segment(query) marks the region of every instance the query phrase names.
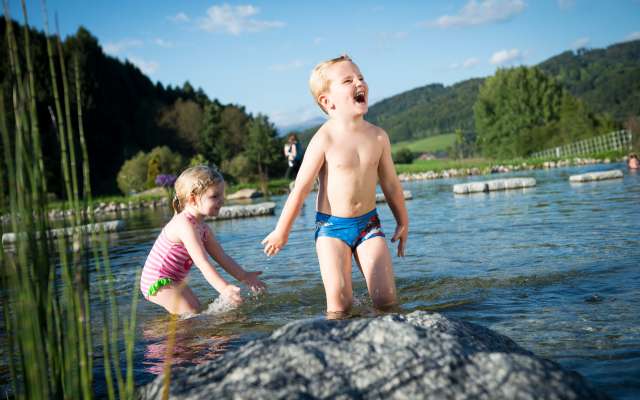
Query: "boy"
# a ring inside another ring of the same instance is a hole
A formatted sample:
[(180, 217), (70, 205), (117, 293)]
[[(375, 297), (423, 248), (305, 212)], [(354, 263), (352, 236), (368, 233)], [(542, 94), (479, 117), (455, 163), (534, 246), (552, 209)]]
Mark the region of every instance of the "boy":
[(326, 295), (327, 311), (330, 315), (348, 312), (352, 304), (351, 259), (353, 255), (366, 281), (369, 293), (376, 308), (390, 307), (396, 303), (396, 290), (390, 253), (385, 241), (375, 207), (375, 191), (378, 180), (398, 225), (391, 242), (398, 241), (398, 255), (403, 257), (408, 233), (408, 218), (401, 186), (394, 169), (388, 136), (382, 129), (367, 122), (363, 118), (368, 109), (368, 88), (357, 66), (346, 55), (318, 64), (313, 70), (310, 79), (310, 88), (315, 101), (330, 118), (316, 133), (309, 144), (292, 191), (287, 200), (275, 229), (262, 241), (266, 255), (272, 256), (278, 253), (286, 243), (294, 220), (311, 190), (316, 176), (319, 180), (316, 221), (316, 248)]

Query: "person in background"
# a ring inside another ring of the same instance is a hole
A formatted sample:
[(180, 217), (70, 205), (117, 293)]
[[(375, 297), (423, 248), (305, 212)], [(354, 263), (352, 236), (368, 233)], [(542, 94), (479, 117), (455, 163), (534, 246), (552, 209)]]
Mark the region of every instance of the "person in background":
[(287, 159), (288, 166), (285, 175), (285, 179), (295, 179), (302, 159), (302, 150), (300, 145), (298, 141), (297, 135), (292, 133), (288, 137), (287, 142), (284, 147), (284, 154)]
[(631, 169), (635, 170), (640, 169), (640, 161), (635, 153), (631, 153), (628, 158), (627, 163), (628, 168)]

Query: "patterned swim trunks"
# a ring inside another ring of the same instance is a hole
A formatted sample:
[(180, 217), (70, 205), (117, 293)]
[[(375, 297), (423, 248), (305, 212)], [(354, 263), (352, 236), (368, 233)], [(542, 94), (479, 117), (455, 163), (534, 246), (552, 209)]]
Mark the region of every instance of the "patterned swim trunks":
[(331, 237), (339, 239), (344, 242), (354, 251), (356, 247), (366, 240), (375, 237), (385, 237), (381, 228), (381, 224), (376, 209), (358, 217), (348, 218), (333, 216), (318, 212), (316, 214), (316, 219), (315, 240), (319, 237)]

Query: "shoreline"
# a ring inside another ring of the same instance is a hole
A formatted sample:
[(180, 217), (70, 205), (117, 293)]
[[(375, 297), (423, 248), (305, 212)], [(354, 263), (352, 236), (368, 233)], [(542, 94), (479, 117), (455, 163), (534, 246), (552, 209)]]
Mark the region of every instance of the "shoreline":
[[(609, 158), (581, 158), (577, 157), (551, 161), (538, 162), (530, 163), (524, 162), (517, 164), (497, 164), (487, 167), (452, 168), (439, 170), (430, 170), (418, 172), (397, 173), (401, 182), (453, 178), (469, 176), (479, 176), (539, 169), (549, 169), (573, 166), (579, 166), (601, 164), (609, 164), (613, 162), (624, 162), (626, 157), (613, 161)], [(127, 201), (108, 201), (98, 202), (93, 206), (88, 207), (83, 213), (92, 213), (96, 216), (124, 212), (129, 212), (144, 209), (153, 209), (170, 206), (168, 197), (161, 197), (153, 199), (131, 199)], [(57, 208), (47, 211), (48, 220), (59, 220), (72, 217), (76, 212), (72, 209), (65, 210)], [(10, 223), (10, 214), (0, 216), (0, 223), (5, 224)]]

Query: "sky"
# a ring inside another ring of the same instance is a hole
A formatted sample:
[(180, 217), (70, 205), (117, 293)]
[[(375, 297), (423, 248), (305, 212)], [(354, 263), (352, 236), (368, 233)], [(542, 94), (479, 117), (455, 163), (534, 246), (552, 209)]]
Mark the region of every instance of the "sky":
[[(471, 78), (492, 75), (497, 68), (521, 65), (534, 65), (562, 52), (579, 48), (600, 48), (624, 41), (640, 39), (640, 0), (470, 0), (448, 1), (433, 0), (399, 1), (332, 0), (316, 1), (234, 1), (92, 0), (47, 0), (50, 27), (57, 13), (62, 36), (74, 33), (82, 25), (95, 35), (108, 55), (134, 63), (154, 82), (181, 86), (186, 81), (203, 89), (208, 96), (222, 102), (242, 105), (253, 114), (264, 114), (280, 128), (302, 123), (323, 116), (309, 93), (308, 76), (316, 63), (347, 53), (358, 64), (370, 86), (370, 103), (428, 84), (437, 83), (449, 85)], [(42, 0), (27, 0), (29, 23), (39, 29), (43, 28)], [(10, 14), (19, 21), (24, 22), (19, 0), (9, 0)]]

